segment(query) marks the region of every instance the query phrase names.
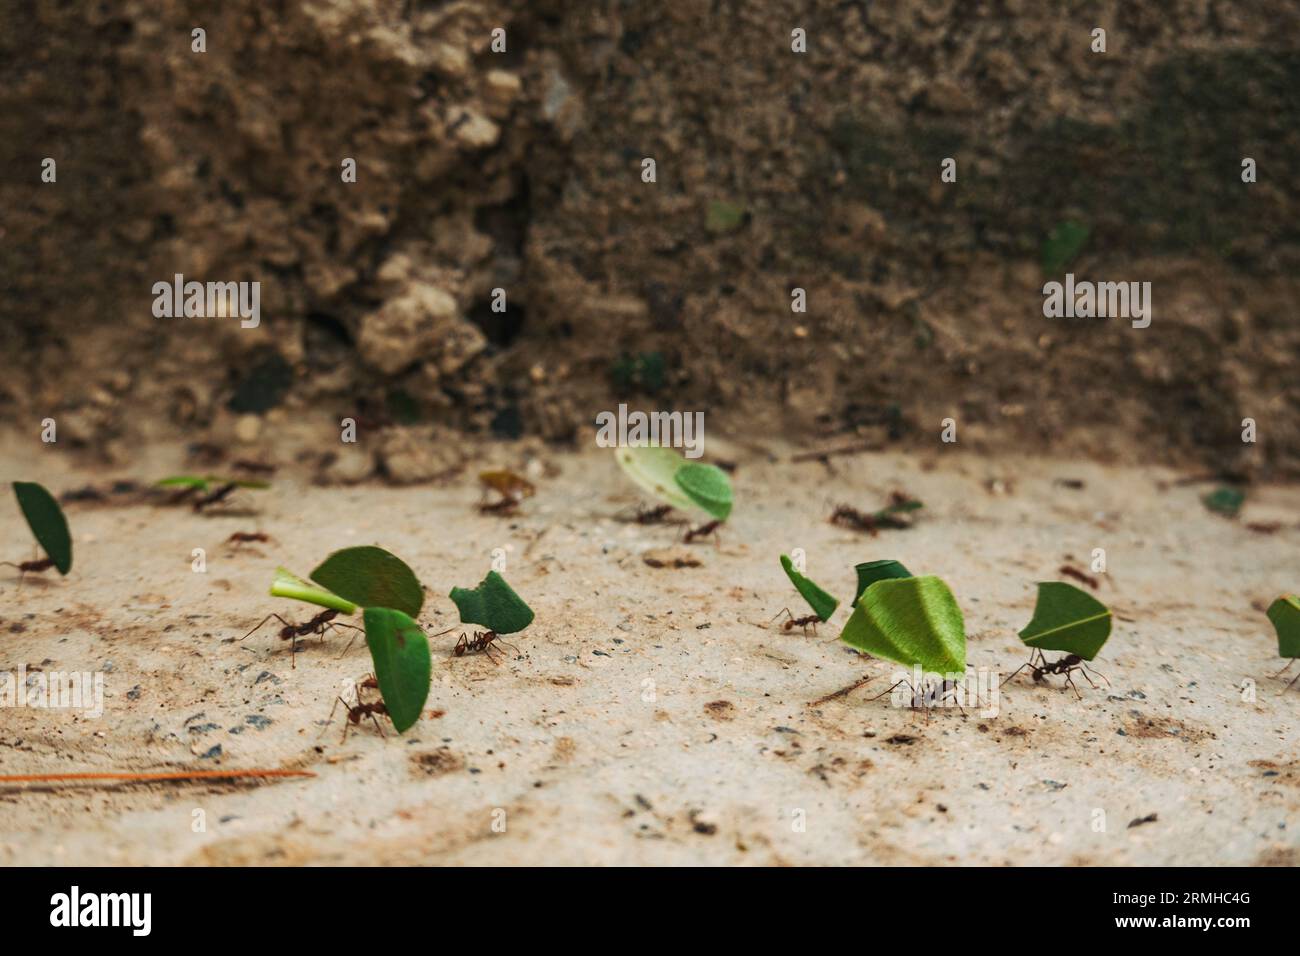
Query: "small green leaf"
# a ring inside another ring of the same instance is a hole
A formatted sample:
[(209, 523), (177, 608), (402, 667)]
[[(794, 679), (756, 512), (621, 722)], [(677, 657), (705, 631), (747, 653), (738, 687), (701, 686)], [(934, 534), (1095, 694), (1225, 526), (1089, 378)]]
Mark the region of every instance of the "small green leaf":
[(674, 476), (684, 462), (683, 457), (673, 449), (656, 446), (632, 446), (615, 448), (616, 459), (627, 475), (642, 489), (670, 506), (689, 511), (695, 504), (674, 481)]
[(962, 613), (947, 585), (936, 576), (880, 579), (866, 588), (839, 638), (847, 644), (870, 654), (908, 666), (920, 666), (926, 673), (963, 674), (966, 666), (966, 643)]
[(1059, 274), (1071, 263), (1082, 249), (1088, 238), (1090, 231), (1087, 226), (1074, 221), (1065, 221), (1056, 226), (1042, 244), (1040, 252), (1042, 267), (1046, 275), (1053, 276)]
[(1267, 615), (1275, 628), (1278, 640), (1278, 652), (1280, 657), (1291, 658), (1300, 657), (1300, 597), (1290, 595), (1277, 598), (1268, 609)]
[(534, 613), (497, 571), (491, 571), (475, 589), (453, 588), (449, 596), (458, 608), (462, 623), (481, 625), (501, 635), (522, 631), (533, 621)]
[(206, 491), (209, 485), (208, 479), (200, 476), (180, 475), (168, 477), (160, 480), (155, 484), (159, 487), (191, 487)]
[(784, 553), (780, 558), (781, 565), (795, 588), (804, 598), (817, 616), (823, 621), (828, 621), (840, 602), (832, 596), (793, 567), (793, 561)]
[(334, 552), (310, 574), (311, 580), (361, 607), (384, 607), (399, 610), (413, 617), (419, 616), (425, 597), (420, 582), (410, 567), (390, 552), (376, 546), (359, 546), (347, 548)]
[(1204, 504), (1209, 510), (1228, 517), (1235, 518), (1238, 514), (1245, 500), (1245, 495), (1243, 491), (1229, 487), (1221, 487), (1206, 495), (1202, 500)]
[(692, 462), (681, 465), (674, 475), (674, 479), (679, 487), (701, 508), (718, 520), (726, 520), (732, 510), (733, 498), (731, 485), (727, 474), (719, 468), (713, 465)]
[(72, 567), (72, 543), (66, 518), (54, 497), (42, 485), (35, 483), (14, 481), (13, 486), (22, 513), (38, 543), (62, 575), (67, 575)]
[(365, 632), (381, 694), (391, 720), (399, 733), (414, 725), (419, 718), (430, 689), (431, 659), (427, 637), (415, 621), (400, 610), (372, 606), (364, 611), (363, 619)]
[(293, 599), (340, 611), (345, 614), (354, 614), (358, 609), (357, 605), (323, 588), (302, 579), (293, 574), (283, 567), (277, 567), (270, 592), (271, 596)]
[(719, 200), (711, 200), (708, 205), (706, 215), (706, 230), (713, 235), (722, 235), (736, 230), (744, 224), (746, 213), (743, 207), (730, 202)]
[(1098, 600), (1075, 586), (1062, 582), (1039, 582), (1034, 614), (1028, 625), (1018, 633), (1021, 639), (1028, 646), (1042, 650), (1055, 650), (1077, 655), (1087, 661), (1093, 660), (1109, 636), (1112, 625), (1110, 610)]
[(892, 559), (884, 559), (855, 565), (855, 570), (857, 574), (857, 587), (853, 602), (856, 606), (859, 599), (869, 586), (879, 580), (903, 578), (908, 578), (914, 576), (899, 562)]

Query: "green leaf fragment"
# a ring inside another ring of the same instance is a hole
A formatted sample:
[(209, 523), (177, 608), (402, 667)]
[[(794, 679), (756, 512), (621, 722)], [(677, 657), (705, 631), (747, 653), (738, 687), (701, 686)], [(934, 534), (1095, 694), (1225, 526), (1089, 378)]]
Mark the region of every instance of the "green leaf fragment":
[(746, 213), (744, 208), (733, 203), (721, 200), (713, 200), (708, 203), (706, 214), (706, 230), (713, 235), (721, 235), (732, 232), (739, 228), (744, 224)]
[(892, 559), (884, 559), (855, 565), (855, 571), (857, 575), (857, 587), (853, 601), (855, 605), (869, 586), (879, 580), (889, 579), (908, 578), (914, 576), (899, 562)]
[(51, 494), (41, 484), (15, 481), (13, 486), (20, 508), (31, 531), (39, 544), (61, 575), (67, 575), (72, 567), (72, 542), (66, 518), (60, 506)]
[(1202, 500), (1206, 508), (1216, 513), (1229, 517), (1236, 517), (1244, 503), (1245, 493), (1241, 490), (1229, 487), (1221, 487), (1206, 495)]
[(364, 611), (363, 620), (367, 644), (370, 650), (381, 695), (396, 730), (400, 733), (417, 723), (430, 689), (431, 661), (428, 638), (415, 621), (400, 610), (372, 606)]
[(684, 462), (683, 457), (673, 449), (656, 446), (632, 446), (615, 448), (615, 458), (629, 478), (643, 490), (669, 505), (682, 510), (691, 510), (695, 502), (675, 483), (674, 476)]
[(270, 592), (272, 596), (298, 600), (339, 611), (345, 614), (354, 614), (358, 609), (358, 605), (326, 589), (311, 583), (293, 574), (283, 567), (277, 567)]
[(1286, 658), (1300, 657), (1300, 598), (1295, 595), (1288, 595), (1276, 599), (1266, 612), (1277, 633), (1279, 656)]
[(781, 565), (795, 588), (804, 598), (820, 620), (827, 622), (838, 606), (839, 600), (831, 595), (794, 568), (792, 560), (784, 553), (780, 558)]
[(1021, 639), (1028, 646), (1042, 650), (1055, 650), (1077, 655), (1087, 661), (1093, 660), (1108, 638), (1112, 626), (1111, 611), (1094, 597), (1074, 586), (1063, 582), (1039, 582), (1034, 614), (1028, 625), (1018, 633)]
[(920, 666), (926, 673), (949, 674), (964, 674), (966, 665), (966, 643), (962, 613), (947, 585), (936, 576), (880, 579), (871, 584), (861, 596), (840, 637), (847, 644), (870, 654), (908, 666)]
[(1073, 221), (1066, 221), (1057, 225), (1043, 242), (1040, 251), (1041, 262), (1044, 273), (1050, 276), (1059, 274), (1071, 263), (1082, 249), (1090, 234), (1090, 230), (1086, 225)]
[(723, 470), (713, 465), (698, 463), (687, 463), (680, 466), (673, 477), (676, 483), (691, 499), (694, 503), (718, 520), (726, 520), (732, 510), (733, 498), (731, 484), (728, 476)]
[(424, 599), (423, 588), (411, 568), (390, 552), (376, 546), (357, 546), (336, 551), (310, 573), (311, 580), (361, 607), (384, 607), (399, 610), (414, 618), (419, 615)]
[(501, 635), (522, 631), (534, 620), (534, 613), (497, 571), (491, 571), (475, 589), (453, 588), (449, 596), (458, 609), (462, 623), (481, 625)]

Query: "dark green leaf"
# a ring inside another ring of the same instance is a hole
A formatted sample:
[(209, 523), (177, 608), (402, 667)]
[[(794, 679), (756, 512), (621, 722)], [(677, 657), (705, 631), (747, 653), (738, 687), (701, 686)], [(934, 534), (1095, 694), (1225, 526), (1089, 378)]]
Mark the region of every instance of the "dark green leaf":
[(359, 546), (336, 551), (310, 574), (311, 580), (361, 607), (383, 607), (397, 609), (413, 617), (418, 616), (424, 600), (423, 589), (415, 574), (403, 561), (384, 549), (373, 546)]
[(857, 587), (853, 602), (856, 606), (859, 599), (869, 586), (879, 580), (912, 577), (913, 575), (898, 561), (891, 559), (884, 559), (855, 565), (855, 570), (857, 574)]
[(72, 543), (66, 518), (54, 497), (40, 484), (28, 482), (14, 482), (13, 486), (20, 508), (36, 540), (61, 574), (66, 575), (72, 567)]
[(497, 571), (490, 571), (481, 583), (474, 589), (455, 587), (450, 593), (450, 598), (457, 605), (462, 623), (481, 625), (501, 635), (518, 632), (528, 627), (534, 617), (533, 612)]
[(1082, 249), (1089, 235), (1088, 226), (1072, 221), (1066, 221), (1057, 225), (1042, 244), (1041, 251), (1041, 260), (1044, 273), (1050, 276), (1058, 275), (1071, 263)]
[(936, 576), (880, 579), (868, 587), (859, 600), (841, 635), (844, 642), (867, 653), (908, 666), (920, 666), (926, 673), (963, 674), (966, 666), (966, 644), (962, 614), (948, 586)]
[(1039, 582), (1035, 612), (1030, 622), (1018, 635), (1027, 646), (1044, 650), (1055, 650), (1077, 655), (1087, 661), (1093, 660), (1108, 638), (1112, 624), (1110, 610), (1095, 598), (1075, 586), (1062, 582)]
[(1281, 657), (1290, 658), (1300, 657), (1300, 597), (1291, 595), (1277, 598), (1267, 611), (1267, 615), (1274, 626), (1278, 640), (1278, 652)]
[(380, 607), (365, 608), (363, 618), (367, 644), (370, 650), (380, 691), (392, 722), (400, 734), (418, 721), (430, 689), (431, 659), (427, 637), (412, 618), (399, 610)]
[(1236, 517), (1244, 503), (1245, 495), (1243, 491), (1229, 487), (1221, 487), (1208, 494), (1202, 499), (1204, 504), (1209, 510), (1228, 517)]
[(794, 586), (807, 602), (817, 616), (823, 621), (827, 621), (837, 608), (839, 601), (794, 568), (792, 560), (784, 553), (780, 558), (781, 565)]

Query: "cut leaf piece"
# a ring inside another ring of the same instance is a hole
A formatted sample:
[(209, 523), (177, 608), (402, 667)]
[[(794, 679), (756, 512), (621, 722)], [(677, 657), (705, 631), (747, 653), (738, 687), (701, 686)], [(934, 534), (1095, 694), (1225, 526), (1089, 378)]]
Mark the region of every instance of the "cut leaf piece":
[(277, 567), (270, 592), (272, 596), (294, 599), (336, 610), (349, 615), (359, 610), (357, 605), (334, 593), (298, 577), (283, 567)]
[(52, 495), (41, 484), (15, 481), (13, 487), (21, 510), (27, 523), (38, 543), (62, 576), (68, 574), (72, 565), (72, 544), (68, 525), (62, 510)]
[(869, 586), (879, 580), (889, 579), (908, 578), (914, 576), (899, 562), (892, 559), (884, 559), (855, 565), (855, 570), (857, 574), (857, 587), (853, 602), (856, 606), (859, 599)]
[(489, 571), (486, 577), (475, 589), (453, 588), (449, 596), (458, 608), (462, 623), (481, 625), (501, 635), (518, 632), (528, 627), (534, 617), (534, 613), (497, 571)]
[(399, 734), (411, 727), (419, 718), (430, 689), (431, 659), (427, 637), (416, 622), (400, 610), (372, 606), (364, 611), (363, 620), (367, 644), (370, 650), (381, 694), (391, 720)]
[(259, 490), (265, 490), (271, 487), (270, 483), (264, 480), (252, 479), (238, 479), (213, 475), (205, 476), (179, 475), (162, 479), (155, 483), (159, 487), (186, 487), (193, 488), (206, 492), (213, 485), (233, 485), (239, 488)]
[(1222, 515), (1235, 518), (1238, 514), (1245, 500), (1245, 493), (1238, 489), (1224, 486), (1204, 496), (1202, 500), (1207, 509)]
[(784, 553), (780, 558), (781, 565), (797, 591), (802, 595), (814, 612), (823, 622), (829, 619), (839, 604), (839, 600), (831, 595), (794, 568), (792, 560)]
[(310, 574), (311, 580), (361, 607), (386, 607), (402, 611), (412, 617), (419, 615), (424, 599), (422, 586), (411, 568), (390, 552), (376, 546), (360, 546), (347, 548), (334, 552)]
[(695, 506), (691, 498), (675, 483), (674, 476), (685, 461), (674, 449), (655, 446), (616, 447), (615, 452), (616, 459), (627, 475), (643, 490), (673, 507), (688, 511)]
[(1074, 586), (1063, 582), (1039, 582), (1036, 606), (1031, 622), (1018, 633), (1022, 641), (1028, 646), (1042, 650), (1055, 650), (1077, 655), (1085, 661), (1092, 661), (1108, 638), (1112, 626), (1111, 611), (1094, 597)]
[(841, 641), (875, 656), (885, 658), (907, 666), (920, 666), (926, 673), (949, 674), (964, 674), (966, 665), (966, 643), (962, 613), (947, 585), (936, 576), (880, 579), (865, 590), (841, 635)]
[(675, 482), (691, 499), (696, 505), (717, 519), (725, 521), (732, 510), (733, 494), (729, 478), (723, 470), (713, 465), (700, 463), (686, 463), (681, 466), (674, 475)]
[(1064, 221), (1055, 227), (1041, 245), (1040, 256), (1044, 273), (1050, 276), (1055, 276), (1074, 260), (1088, 239), (1090, 231), (1086, 225), (1073, 221)]
[(1275, 628), (1278, 640), (1278, 652), (1280, 657), (1291, 658), (1300, 657), (1300, 597), (1290, 595), (1277, 598), (1267, 610), (1267, 615)]

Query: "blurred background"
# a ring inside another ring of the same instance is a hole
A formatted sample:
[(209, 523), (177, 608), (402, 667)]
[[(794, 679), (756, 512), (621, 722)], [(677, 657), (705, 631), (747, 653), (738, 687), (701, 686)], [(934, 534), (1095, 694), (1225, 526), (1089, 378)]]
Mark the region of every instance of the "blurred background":
[[(0, 1), (0, 345), (10, 363), (0, 382), (0, 422), (29, 434), (55, 416), (60, 440), (96, 459), (124, 462), (140, 444), (160, 438), (305, 462), (324, 480), (425, 480), (456, 466), (458, 435), (568, 443), (586, 440), (597, 412), (617, 404), (708, 412), (710, 428), (753, 442), (783, 431), (809, 439), (933, 447), (944, 417), (957, 419), (960, 447), (1208, 467), (1229, 478), (1289, 477), (1299, 473), (1300, 233), (1294, 158), (1300, 154), (1300, 3), (1199, 0), (1048, 4), (1006, 0), (571, 2), (382, 0)], [(1151, 281), (1153, 324), (1142, 331), (1119, 319), (1045, 319), (1042, 284), (1069, 271), (1092, 281)], [(262, 324), (243, 330), (236, 319), (153, 317), (151, 286), (179, 274), (201, 281), (260, 281)], [(368, 432), (364, 452), (315, 452), (346, 415)], [(1258, 421), (1258, 443), (1241, 443), (1242, 418)], [(957, 183), (939, 181), (943, 158), (957, 159)], [(57, 183), (40, 182), (45, 157), (57, 160)], [(791, 52), (792, 29), (806, 30), (807, 54)], [(1258, 182), (1242, 183), (1243, 158), (1256, 160)], [(1106, 29), (1106, 53), (1091, 52), (1093, 28)], [(793, 289), (806, 290), (807, 313), (791, 312)], [(193, 29), (205, 30), (206, 53), (191, 52)], [(344, 159), (356, 159), (356, 183), (340, 178)], [(655, 159), (657, 182), (642, 182), (644, 158)], [(492, 311), (493, 288), (506, 290), (506, 311)], [(496, 28), (505, 29), (506, 52), (489, 47)]]

